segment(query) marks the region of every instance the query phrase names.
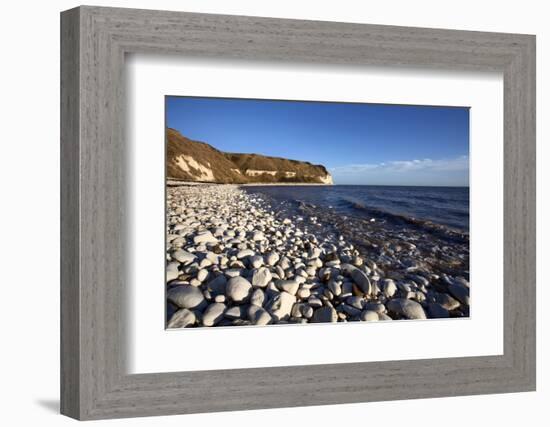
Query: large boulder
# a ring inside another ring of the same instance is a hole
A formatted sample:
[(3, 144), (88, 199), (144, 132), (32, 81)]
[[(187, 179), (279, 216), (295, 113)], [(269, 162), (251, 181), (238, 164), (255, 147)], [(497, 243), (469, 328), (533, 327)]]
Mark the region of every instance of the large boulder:
[(168, 322), (167, 327), (170, 328), (184, 328), (192, 325), (196, 322), (196, 317), (194, 313), (190, 310), (184, 308), (179, 310), (174, 313)]
[(314, 323), (333, 322), (337, 322), (338, 318), (338, 315), (335, 309), (331, 307), (326, 306), (316, 309), (313, 314), (312, 321)]
[(414, 301), (402, 298), (396, 298), (389, 301), (386, 306), (388, 310), (404, 317), (408, 319), (427, 319), (426, 314), (424, 310), (420, 304)]
[(198, 308), (204, 304), (205, 300), (204, 296), (200, 289), (191, 285), (182, 285), (180, 286), (176, 286), (172, 288), (168, 291), (167, 296), (168, 300), (177, 306), (181, 308), (194, 309)]
[(237, 303), (241, 303), (247, 300), (251, 291), (252, 287), (249, 281), (244, 278), (240, 276), (236, 276), (231, 278), (228, 282), (226, 288), (226, 296), (230, 298), (233, 302)]

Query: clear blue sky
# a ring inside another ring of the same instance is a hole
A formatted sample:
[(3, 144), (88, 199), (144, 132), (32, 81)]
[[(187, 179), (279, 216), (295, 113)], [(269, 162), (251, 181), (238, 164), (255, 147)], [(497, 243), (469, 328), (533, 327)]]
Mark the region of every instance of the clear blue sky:
[(181, 97), (166, 97), (166, 124), (191, 139), (205, 142), (222, 151), (244, 153), (255, 153), (306, 161), (326, 166), (332, 174), (336, 184), (404, 185), (440, 185), (469, 186), (469, 107), (447, 107), (284, 101)]

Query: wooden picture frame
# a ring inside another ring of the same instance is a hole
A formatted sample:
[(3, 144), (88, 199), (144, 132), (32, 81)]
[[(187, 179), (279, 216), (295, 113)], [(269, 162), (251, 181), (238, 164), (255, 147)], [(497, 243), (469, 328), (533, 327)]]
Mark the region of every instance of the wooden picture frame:
[[(535, 388), (535, 36), (525, 35), (294, 20), (81, 6), (61, 13), (61, 413), (80, 420), (206, 412), (527, 391)], [(504, 73), (504, 321), (503, 355), (416, 360), (128, 375), (125, 370), (125, 332), (123, 299), (125, 284), (125, 197), (124, 62), (126, 53), (158, 53), (200, 57), (234, 58), (356, 65), (412, 66), (454, 70), (489, 70)]]

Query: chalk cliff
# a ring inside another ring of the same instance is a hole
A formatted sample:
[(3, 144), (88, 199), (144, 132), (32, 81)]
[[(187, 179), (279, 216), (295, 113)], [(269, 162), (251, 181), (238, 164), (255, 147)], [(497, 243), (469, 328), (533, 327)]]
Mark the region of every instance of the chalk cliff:
[(174, 129), (167, 128), (167, 178), (197, 182), (230, 183), (240, 184), (249, 183), (311, 183), (333, 185), (332, 177), (325, 167), (321, 165), (314, 165), (308, 162), (256, 154), (224, 153), (206, 143), (190, 140)]

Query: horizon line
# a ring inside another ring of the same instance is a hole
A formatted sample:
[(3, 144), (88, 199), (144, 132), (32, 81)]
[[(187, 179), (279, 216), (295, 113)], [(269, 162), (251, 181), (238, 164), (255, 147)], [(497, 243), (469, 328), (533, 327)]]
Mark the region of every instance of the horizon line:
[[(389, 186), (412, 187), (440, 187), (461, 188), (468, 188), (471, 186), (469, 185), (439, 185), (417, 184), (341, 184), (333, 183), (332, 186), (385, 186)], [(328, 185), (326, 186), (330, 186), (332, 185)]]

